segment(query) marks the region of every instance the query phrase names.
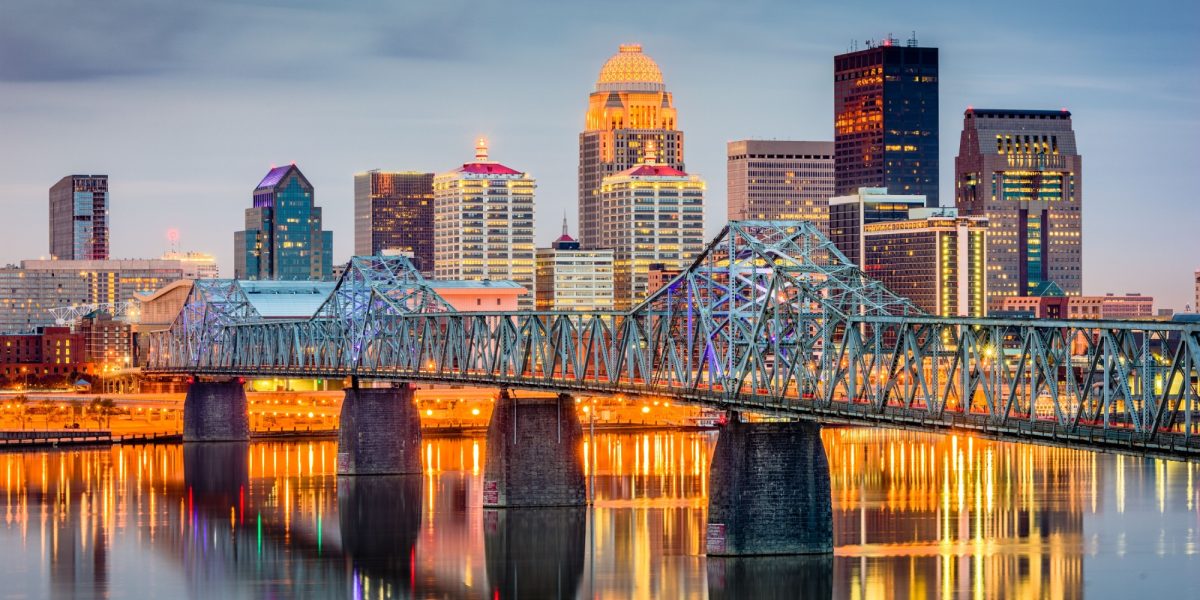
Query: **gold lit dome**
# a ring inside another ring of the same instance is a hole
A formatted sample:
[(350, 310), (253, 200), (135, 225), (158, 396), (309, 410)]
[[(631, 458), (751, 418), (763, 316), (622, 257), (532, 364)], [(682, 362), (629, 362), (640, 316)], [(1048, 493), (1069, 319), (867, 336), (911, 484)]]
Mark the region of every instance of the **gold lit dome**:
[(596, 85), (596, 91), (661, 91), (665, 90), (661, 71), (653, 59), (642, 53), (642, 46), (638, 44), (624, 44), (619, 46), (619, 52), (608, 59), (601, 70)]

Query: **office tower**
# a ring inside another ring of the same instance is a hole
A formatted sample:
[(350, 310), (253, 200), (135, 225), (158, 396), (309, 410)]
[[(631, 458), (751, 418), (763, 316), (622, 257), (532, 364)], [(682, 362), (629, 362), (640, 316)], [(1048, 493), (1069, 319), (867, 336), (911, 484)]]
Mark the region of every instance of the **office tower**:
[(434, 213), (433, 173), (411, 172), (392, 172), (373, 170), (354, 175), (355, 246), (354, 255), (381, 255), (386, 250), (408, 253), (414, 266), (428, 277), (433, 275)]
[(579, 137), (579, 238), (583, 248), (603, 247), (603, 228), (608, 225), (601, 220), (600, 188), (604, 178), (641, 164), (648, 142), (654, 141), (661, 164), (684, 171), (683, 134), (678, 129), (672, 94), (666, 91), (661, 71), (654, 60), (642, 53), (641, 44), (619, 45), (619, 51), (603, 65), (588, 104), (584, 130)]
[(109, 258), (108, 192), (108, 175), (71, 175), (62, 178), (49, 189), (49, 211), (50, 257), (66, 260), (104, 260)]
[(289, 281), (330, 280), (332, 271), (332, 232), (322, 230), (322, 210), (314, 204), (314, 188), (297, 167), (293, 165), (272, 168), (253, 191), (253, 207), (245, 210), (245, 231), (235, 232), (235, 278), (247, 280), (284, 280)]
[(866, 265), (862, 236), (865, 226), (872, 223), (907, 219), (911, 209), (925, 207), (926, 199), (919, 195), (902, 195), (888, 194), (886, 188), (860, 188), (853, 194), (829, 199), (829, 238), (840, 251), (854, 264), (861, 266)]
[(861, 187), (882, 187), (892, 194), (925, 196), (928, 207), (939, 206), (938, 171), (938, 49), (917, 47), (915, 38), (902, 47), (889, 37), (881, 42), (869, 44), (868, 48), (836, 56), (834, 60), (835, 158), (836, 195), (850, 195)]
[(728, 220), (804, 220), (814, 222), (822, 232), (827, 232), (828, 220), (828, 200), (834, 193), (834, 146), (833, 142), (742, 140), (727, 143)]
[(602, 217), (604, 224), (601, 246), (614, 251), (614, 306), (619, 310), (629, 309), (644, 299), (648, 291), (648, 272), (651, 264), (661, 263), (667, 268), (685, 269), (704, 248), (703, 213), (704, 180), (670, 166), (657, 163), (654, 145), (650, 143), (642, 164), (605, 178), (601, 187)]
[(981, 317), (986, 315), (986, 298), (985, 244), (988, 232), (986, 219), (981, 217), (962, 217), (953, 208), (914, 208), (904, 220), (874, 222), (864, 225), (862, 241), (864, 271), (871, 277), (883, 283), (890, 291), (908, 298), (924, 311), (933, 315)]
[(1069, 111), (966, 109), (959, 150), (955, 163), (955, 196), (957, 209), (964, 215), (986, 216), (989, 222), (988, 255), (989, 308), (1000, 309), (1006, 296), (1040, 296), (1055, 286), (1070, 297), (1082, 294), (1082, 191), (1081, 160), (1077, 149)]
[(553, 242), (549, 248), (537, 249), (535, 302), (537, 310), (578, 311), (601, 311), (612, 310), (614, 289), (613, 272), (613, 251), (606, 249), (581, 249), (581, 244), (568, 234), (565, 216), (562, 235)]
[[(533, 215), (535, 179), (527, 173), (521, 172), (489, 159), (486, 140), (480, 139), (477, 144), (475, 160), (449, 172), (438, 174), (434, 179), (434, 271), (437, 279), (490, 280), (508, 280), (518, 283), (530, 292), (534, 291), (534, 220)], [(521, 309), (533, 309), (533, 293), (528, 293), (518, 299)]]

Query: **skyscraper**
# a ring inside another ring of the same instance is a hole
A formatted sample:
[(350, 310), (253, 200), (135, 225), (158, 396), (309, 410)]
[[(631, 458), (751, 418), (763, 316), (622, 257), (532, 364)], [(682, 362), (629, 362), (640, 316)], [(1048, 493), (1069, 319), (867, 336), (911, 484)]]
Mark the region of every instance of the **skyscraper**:
[(955, 164), (955, 200), (961, 214), (987, 216), (989, 225), (987, 257), (989, 308), (999, 309), (1007, 296), (1038, 296), (1055, 286), (1071, 297), (1082, 294), (1082, 238), (1081, 219), (1082, 193), (1081, 158), (1077, 152), (1069, 111), (966, 109), (959, 151)]
[(109, 254), (108, 209), (108, 175), (70, 175), (64, 177), (49, 189), (49, 228), (50, 236), (49, 249), (52, 257), (63, 260), (106, 260)]
[(579, 205), (580, 241), (583, 248), (596, 248), (602, 245), (604, 223), (601, 218), (600, 188), (604, 178), (641, 164), (648, 141), (655, 142), (660, 164), (683, 171), (684, 167), (683, 134), (678, 130), (672, 94), (666, 91), (661, 71), (654, 60), (642, 53), (641, 44), (623, 45), (602, 67), (593, 92), (589, 97), (584, 130), (579, 137)]
[(614, 289), (613, 276), (613, 251), (606, 249), (581, 250), (580, 243), (569, 236), (564, 216), (563, 233), (548, 248), (537, 248), (536, 283), (536, 310), (581, 311), (599, 311), (612, 310)]
[(917, 47), (915, 38), (900, 46), (890, 37), (863, 50), (836, 56), (834, 60), (835, 157), (836, 195), (852, 195), (859, 187), (884, 187), (890, 194), (925, 195), (928, 207), (939, 206), (938, 171), (938, 49)]
[(535, 179), (527, 173), (521, 172), (489, 159), (486, 140), (480, 139), (476, 147), (475, 160), (449, 172), (438, 174), (434, 179), (434, 271), (437, 279), (492, 280), (509, 280), (519, 284), (530, 292), (520, 297), (519, 306), (523, 309), (533, 309), (534, 271), (533, 215)]
[(666, 269), (682, 269), (687, 267), (703, 249), (705, 241), (703, 227), (703, 201), (705, 182), (700, 178), (670, 166), (657, 163), (655, 149), (651, 142), (645, 155), (644, 163), (605, 178), (601, 188), (603, 230), (602, 247), (612, 249), (614, 254), (614, 303), (617, 310), (629, 309), (645, 298), (648, 291), (649, 268), (651, 264), (661, 263)]
[(329, 280), (332, 272), (332, 231), (323, 231), (321, 209), (314, 204), (314, 188), (297, 167), (293, 165), (272, 168), (253, 191), (253, 207), (245, 210), (246, 229), (235, 233), (235, 275), (237, 279), (260, 280)]
[(807, 220), (817, 224), (822, 232), (827, 232), (828, 212), (828, 200), (834, 193), (834, 144), (830, 142), (744, 140), (727, 143), (728, 220)]
[(354, 176), (355, 209), (355, 255), (380, 255), (385, 249), (409, 254), (414, 266), (428, 277), (433, 275), (434, 213), (433, 173), (409, 172), (390, 172), (371, 170)]
[(910, 209), (925, 207), (925, 197), (917, 195), (902, 195), (888, 194), (885, 188), (860, 188), (853, 194), (829, 199), (829, 238), (839, 250), (853, 263), (860, 266), (866, 265), (865, 246), (862, 240), (866, 225), (879, 222), (904, 220), (908, 218)]

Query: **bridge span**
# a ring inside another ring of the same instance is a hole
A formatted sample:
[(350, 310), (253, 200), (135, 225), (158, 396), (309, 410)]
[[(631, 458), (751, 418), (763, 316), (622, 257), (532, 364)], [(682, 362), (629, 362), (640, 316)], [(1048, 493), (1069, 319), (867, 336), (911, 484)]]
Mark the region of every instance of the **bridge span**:
[[(779, 476), (783, 471), (758, 468), (763, 452), (806, 462), (809, 471), (824, 469), (824, 452), (793, 456), (782, 448), (802, 447), (824, 422), (945, 431), (965, 431), (1011, 441), (1052, 444), (1191, 460), (1200, 458), (1196, 409), (1200, 324), (1147, 321), (997, 319), (930, 316), (864, 274), (809, 222), (732, 221), (686, 271), (628, 313), (542, 312), (486, 313), (454, 311), (404, 258), (356, 257), (312, 319), (279, 321), (262, 316), (235, 281), (198, 282), (172, 328), (151, 336), (148, 372), (216, 379), (240, 376), (336, 377), (409, 383), (424, 382), (545, 390), (561, 393), (663, 397), (735, 412), (752, 412), (793, 421), (737, 425), (741, 438), (722, 431), (714, 471), (728, 452), (726, 475), (746, 488), (745, 473)], [(738, 542), (714, 522), (710, 551), (744, 553)], [(375, 405), (354, 422), (365, 426), (381, 414)], [(560, 404), (553, 429), (562, 444), (563, 418)], [(819, 476), (802, 484), (821, 487)]]

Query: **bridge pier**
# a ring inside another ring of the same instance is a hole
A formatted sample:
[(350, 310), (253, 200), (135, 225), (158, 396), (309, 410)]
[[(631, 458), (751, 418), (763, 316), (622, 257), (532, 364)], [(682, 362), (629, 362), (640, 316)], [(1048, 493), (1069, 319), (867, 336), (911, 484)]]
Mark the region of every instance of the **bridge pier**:
[(487, 435), (483, 506), (489, 507), (579, 506), (586, 504), (586, 485), (581, 457), (582, 428), (576, 415), (574, 402), (568, 394), (561, 394), (554, 398), (512, 398), (507, 391), (502, 391), (494, 406)]
[(421, 473), (421, 436), (419, 412), (414, 403), (415, 389), (410, 383), (390, 388), (347, 388), (341, 409), (338, 438), (337, 471), (338, 475), (389, 475)]
[(194, 381), (189, 384), (184, 403), (183, 442), (216, 442), (249, 441), (249, 426), (246, 395), (241, 381), (235, 379), (226, 381)]
[(833, 549), (831, 491), (827, 458), (820, 437), (820, 425), (811, 421), (744, 423), (735, 415), (720, 432), (709, 475), (709, 503), (706, 548), (710, 556), (816, 554), (831, 553)]

